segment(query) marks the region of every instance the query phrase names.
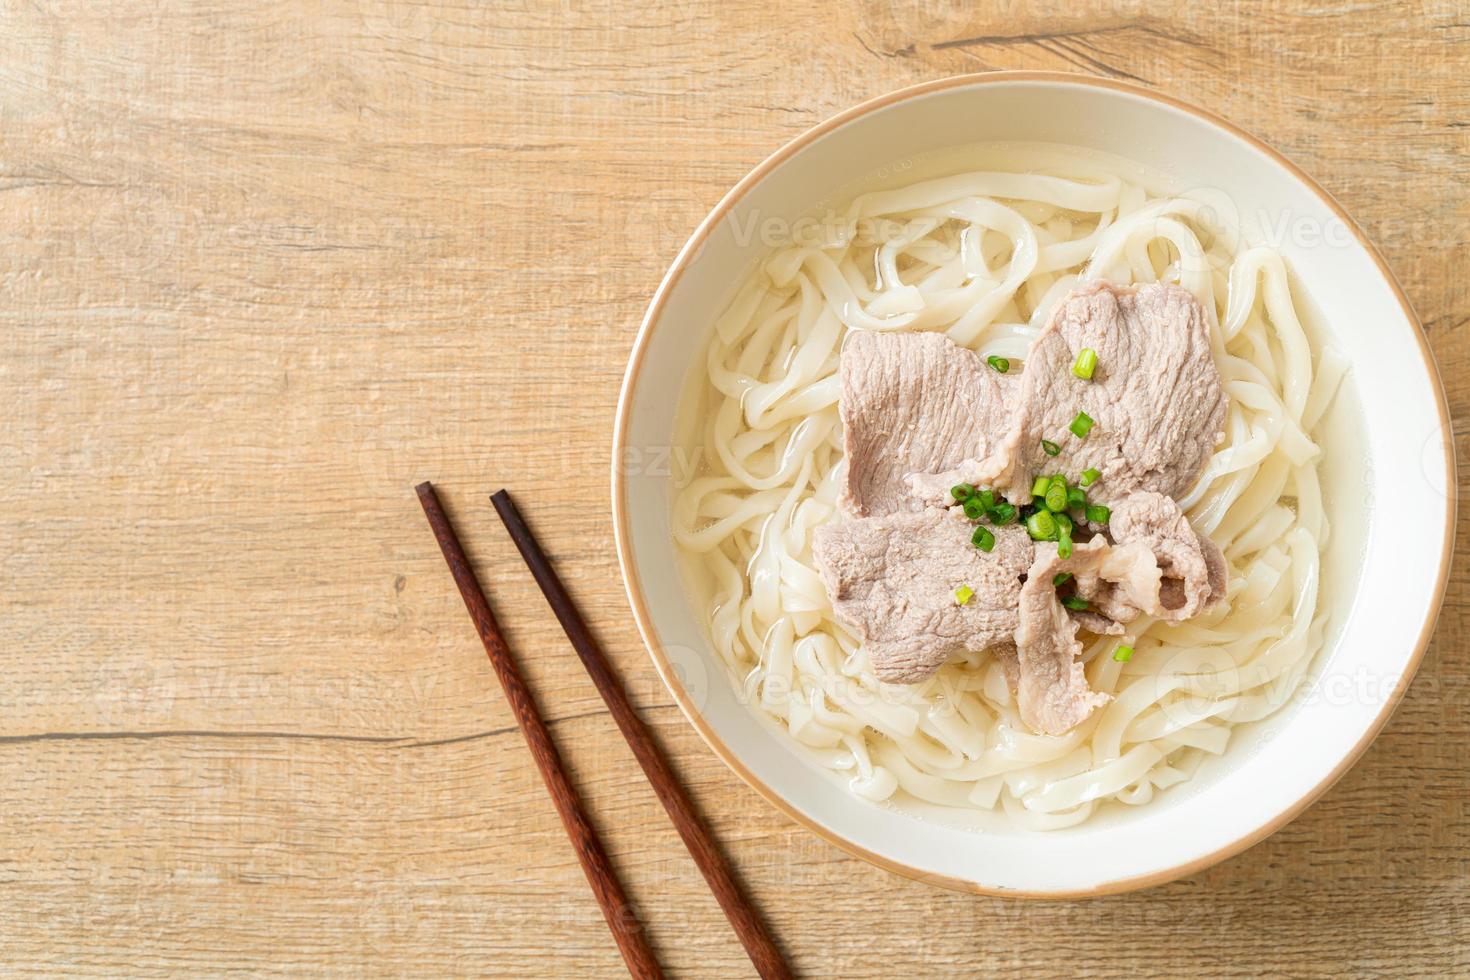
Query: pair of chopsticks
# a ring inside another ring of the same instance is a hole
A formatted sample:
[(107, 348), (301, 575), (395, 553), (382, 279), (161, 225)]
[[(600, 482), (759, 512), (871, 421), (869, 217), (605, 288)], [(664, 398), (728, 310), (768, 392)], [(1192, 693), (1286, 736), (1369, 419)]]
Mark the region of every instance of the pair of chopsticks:
[[(508, 493), (502, 489), (491, 497), (494, 507), (675, 826), (762, 978), (791, 977), (790, 971), (755, 910), (744, 897), (726, 861), (663, 754), (632, 707), (623, 686)], [(446, 561), (607, 922), (631, 974), (639, 978), (662, 978), (662, 971), (562, 763), (534, 699), (501, 632), (484, 593), (431, 483), (425, 481), (415, 489)]]

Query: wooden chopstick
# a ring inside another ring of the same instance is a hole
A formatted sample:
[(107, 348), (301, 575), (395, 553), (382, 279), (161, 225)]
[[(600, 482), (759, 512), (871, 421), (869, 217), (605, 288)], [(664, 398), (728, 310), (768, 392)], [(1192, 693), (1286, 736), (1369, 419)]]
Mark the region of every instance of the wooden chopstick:
[(630, 973), (637, 978), (662, 978), (662, 971), (642, 931), (642, 927), (621, 886), (577, 794), (567, 776), (557, 750), (494, 617), (493, 612), (434, 489), (430, 482), (421, 483), (415, 490), (518, 723)]
[(616, 722), (759, 974), (764, 978), (788, 978), (792, 974), (757, 913), (744, 896), (723, 855), (658, 746), (631, 705), (622, 684), (509, 494), (503, 488), (490, 499)]

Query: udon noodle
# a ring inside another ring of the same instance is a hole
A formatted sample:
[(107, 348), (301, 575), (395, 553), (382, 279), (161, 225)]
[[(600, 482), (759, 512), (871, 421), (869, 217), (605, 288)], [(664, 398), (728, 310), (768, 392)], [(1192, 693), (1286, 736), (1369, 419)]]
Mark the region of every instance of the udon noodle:
[[(674, 528), (713, 644), (740, 682), (752, 708), (773, 717), (824, 766), (846, 775), (853, 793), (875, 801), (901, 793), (941, 806), (998, 811), (1035, 830), (1082, 823), (1105, 801), (1136, 805), (1191, 777), (1205, 757), (1225, 752), (1234, 726), (1265, 717), (1286, 703), (1321, 645), (1324, 623), (1318, 611), (1319, 559), (1328, 534), (1312, 434), (1345, 370), (1330, 350), (1315, 357), (1297, 313), (1282, 258), (1270, 247), (1248, 247), (1217, 194), (1176, 193), (1142, 166), (1077, 150), (1030, 145), (973, 152), (986, 168), (868, 193), (760, 263), (721, 316), (681, 413), (682, 439), (701, 452), (702, 470), (674, 498)], [(1117, 283), (1171, 281), (1191, 290), (1211, 316), (1211, 347), (1229, 402), (1224, 437), (1196, 488), (1181, 502), (1194, 526), (1220, 544), (1232, 569), (1226, 599), (1202, 616), (1178, 625), (1139, 619), (1128, 629), (1136, 652), (1126, 664), (1111, 657), (1117, 638), (1094, 639), (1085, 650), (1089, 684), (1114, 700), (1060, 738), (1033, 734), (1022, 724), (1001, 668), (986, 652), (973, 652), (917, 686), (885, 685), (874, 679), (859, 645), (837, 621), (811, 557), (812, 530), (836, 518), (842, 456), (838, 356), (848, 331), (934, 330), (979, 353), (1022, 359), (1058, 299), (1080, 282), (1101, 278)]]

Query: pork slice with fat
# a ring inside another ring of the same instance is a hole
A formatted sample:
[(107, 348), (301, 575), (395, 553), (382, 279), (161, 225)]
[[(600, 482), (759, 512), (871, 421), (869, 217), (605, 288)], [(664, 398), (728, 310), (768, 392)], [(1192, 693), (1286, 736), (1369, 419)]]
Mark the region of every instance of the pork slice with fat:
[(1141, 545), (1152, 554), (1161, 575), (1156, 608), (1144, 610), (1163, 619), (1178, 621), (1194, 617), (1223, 597), (1228, 575), (1228, 566), (1218, 546), (1209, 537), (1197, 533), (1174, 499), (1155, 492), (1141, 491), (1128, 495), (1113, 507), (1108, 529), (1118, 546)]

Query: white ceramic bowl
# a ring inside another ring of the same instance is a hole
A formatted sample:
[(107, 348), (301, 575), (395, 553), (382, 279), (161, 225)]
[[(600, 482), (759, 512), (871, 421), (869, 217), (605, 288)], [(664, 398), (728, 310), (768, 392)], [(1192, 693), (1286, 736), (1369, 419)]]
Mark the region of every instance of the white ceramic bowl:
[[(1209, 113), (1140, 88), (1090, 77), (1043, 73), (998, 73), (946, 79), (893, 93), (844, 112), (792, 141), (753, 170), (718, 205), (684, 246), (652, 301), (631, 356), (618, 411), (612, 493), (618, 550), (634, 614), (661, 675), (690, 720), (718, 755), (768, 800), (822, 836), (884, 868), (940, 884), (985, 892), (1048, 896), (1095, 894), (1143, 887), (1201, 869), (1256, 843), (1302, 811), (1358, 758), (1382, 726), (1411, 679), (1430, 636), (1446, 582), (1453, 535), (1455, 486), (1447, 409), (1435, 365), (1408, 301), (1376, 252), (1339, 206), (1303, 172), (1259, 141)], [(697, 620), (680, 580), (670, 528), (672, 428), (680, 388), (734, 287), (764, 247), (757, 236), (736, 234), (754, 216), (796, 218), (890, 163), (965, 144), (999, 140), (1047, 141), (1087, 146), (1151, 163), (1190, 186), (1215, 188), (1236, 205), (1248, 239), (1268, 239), (1281, 250), (1316, 311), (1317, 337), (1346, 353), (1355, 369), (1323, 427), (1323, 474), (1333, 534), (1324, 562), (1322, 601), (1332, 619), (1305, 695), (1266, 720), (1236, 729), (1226, 755), (1140, 809), (1112, 807), (1076, 829), (1047, 833), (975, 829), (915, 806), (877, 805), (860, 800), (804, 756), (799, 745), (747, 709)]]

